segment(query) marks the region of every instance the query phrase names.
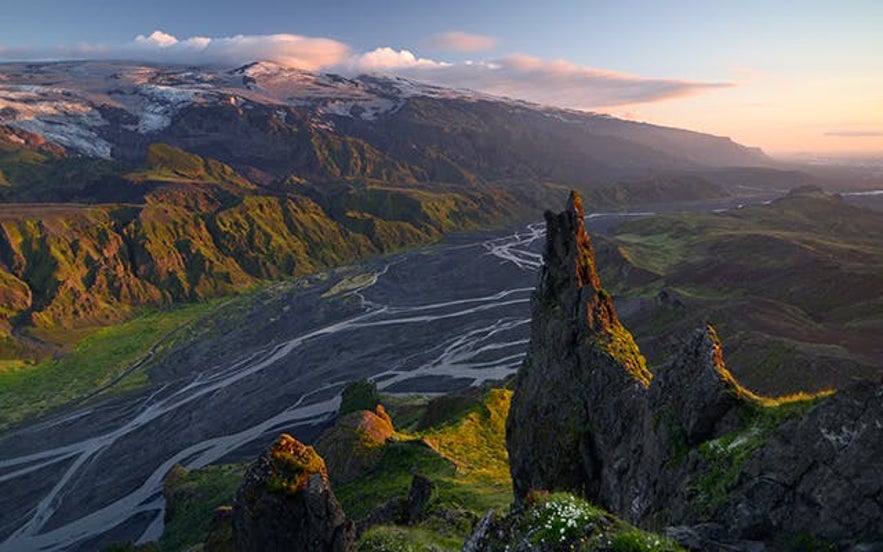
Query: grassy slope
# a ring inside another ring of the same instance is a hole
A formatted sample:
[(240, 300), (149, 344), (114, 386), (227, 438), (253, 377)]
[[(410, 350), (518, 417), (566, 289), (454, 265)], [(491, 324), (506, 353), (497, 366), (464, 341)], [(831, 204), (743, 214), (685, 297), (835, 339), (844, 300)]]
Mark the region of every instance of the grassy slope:
[[(256, 187), (230, 167), (163, 144), (149, 146), (146, 165), (134, 168), (111, 162), (65, 157), (64, 152), (23, 147), (0, 136), (0, 160), (4, 181), (0, 199), (16, 203), (0, 203), (0, 368), (5, 374), (0, 382), (2, 426), (81, 394), (84, 386), (98, 385), (115, 375), (128, 356), (103, 364), (111, 355), (97, 352), (98, 363), (65, 360), (55, 368), (45, 359), (61, 356), (77, 346), (83, 336), (130, 318), (144, 306), (159, 308), (236, 293), (271, 279), (284, 279), (351, 262), (355, 259), (436, 240), (445, 232), (498, 224), (512, 217), (520, 208), (512, 197), (497, 189), (470, 190), (447, 186), (410, 185), (407, 181), (391, 187), (380, 181), (355, 181), (319, 188), (304, 183), (284, 194)], [(17, 203), (34, 199), (66, 201), (82, 193), (90, 203)], [(28, 400), (38, 397), (30, 410), (19, 407), (27, 401), (9, 398), (30, 385)], [(131, 197), (132, 203), (100, 203), (107, 192), (110, 197)], [(152, 344), (142, 338), (140, 353)], [(73, 372), (86, 369), (81, 379)], [(84, 382), (69, 387), (68, 380)], [(82, 343), (92, 352), (96, 346)]]
[[(629, 290), (627, 295), (651, 297), (664, 288), (682, 304), (676, 308), (667, 303), (626, 317), (642, 347), (658, 363), (662, 362), (670, 336), (684, 335), (688, 328), (709, 319), (718, 328), (726, 345), (731, 368), (747, 386), (767, 394), (785, 394), (801, 390), (811, 391), (843, 385), (853, 376), (872, 376), (880, 359), (879, 338), (883, 328), (883, 217), (875, 212), (859, 209), (816, 191), (805, 190), (769, 204), (716, 214), (678, 213), (633, 221), (618, 227), (613, 241), (618, 250), (606, 258), (617, 257), (605, 280), (619, 283), (619, 291)], [(628, 270), (644, 275), (640, 287), (629, 281)]]
[(336, 487), (335, 492), (348, 515), (354, 519), (361, 519), (377, 506), (395, 497), (407, 496), (412, 476), (411, 468), (416, 466), (420, 472), (434, 480), (439, 487), (439, 500), (449, 507), (482, 513), (488, 509), (505, 507), (511, 501), (511, 483), (504, 441), (505, 425), (511, 394), (508, 390), (494, 389), (454, 418), (444, 418), (425, 430), (402, 428), (398, 409), (393, 401), (389, 411), (399, 429), (398, 440), (387, 445), (377, 468), (354, 482)]
[(203, 303), (162, 311), (148, 311), (122, 324), (96, 330), (78, 342), (70, 353), (57, 360), (46, 360), (36, 364), (10, 363), (0, 371), (0, 430), (74, 400), (82, 399), (100, 392), (102, 388), (124, 376), (124, 380), (114, 384), (114, 391), (119, 392), (146, 384), (147, 373), (142, 370), (129, 371), (155, 347), (160, 350), (174, 339), (175, 331), (209, 313), (215, 306), (211, 303)]
[(164, 494), (167, 500), (167, 511), (166, 524), (160, 542), (161, 550), (172, 551), (185, 550), (197, 543), (204, 541), (209, 532), (215, 511), (218, 507), (231, 504), (232, 500), (245, 472), (245, 464), (229, 464), (210, 466), (189, 472), (177, 467), (165, 481)]
[[(413, 397), (382, 397), (399, 428), (396, 439), (385, 444), (382, 461), (353, 481), (333, 488), (349, 519), (362, 520), (375, 508), (395, 499), (406, 497), (415, 468), (438, 485), (438, 496), (429, 503), (426, 519), (414, 525), (379, 525), (367, 531), (357, 544), (357, 551), (380, 552), (435, 550), (459, 550), (478, 519), (492, 508), (501, 516), (507, 511), (512, 498), (504, 436), (511, 390), (492, 389), (484, 393), (448, 396), (430, 401)], [(508, 537), (552, 544), (577, 543), (577, 550), (644, 551), (664, 551), (679, 550), (670, 541), (638, 530), (593, 506), (567, 495), (557, 494), (549, 496), (538, 496), (536, 502), (525, 514), (513, 516), (507, 524)], [(215, 508), (232, 502), (237, 484), (236, 476), (245, 468), (241, 466), (212, 466), (185, 474), (177, 472), (166, 482), (166, 495), (172, 497), (165, 532), (160, 542), (162, 550), (175, 551), (188, 549), (206, 539)], [(588, 526), (571, 527), (568, 523), (571, 519), (594, 522)], [(566, 526), (566, 534), (558, 530)]]

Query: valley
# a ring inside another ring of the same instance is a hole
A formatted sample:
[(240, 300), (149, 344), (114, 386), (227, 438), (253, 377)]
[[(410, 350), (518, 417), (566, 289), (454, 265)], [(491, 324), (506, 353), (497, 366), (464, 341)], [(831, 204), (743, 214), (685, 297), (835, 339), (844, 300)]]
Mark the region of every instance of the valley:
[[(160, 491), (164, 474), (176, 464), (195, 469), (216, 462), (248, 459), (270, 439), (284, 429), (309, 443), (336, 411), (340, 389), (349, 381), (370, 378), (386, 393), (439, 393), (506, 377), (521, 365), (527, 342), (530, 298), (544, 240), (542, 225), (532, 224), (514, 232), (452, 235), (437, 245), (290, 282), (276, 283), (249, 295), (228, 300), (162, 350), (151, 361), (118, 383), (125, 388), (126, 378), (146, 378), (150, 383), (138, 390), (104, 396), (0, 435), (0, 490), (11, 498), (0, 522), (4, 550), (18, 547), (89, 548), (97, 542), (132, 539), (151, 540), (159, 536), (163, 503)], [(613, 239), (636, 217), (644, 218), (677, 206), (658, 205), (630, 213), (590, 213), (587, 226), (604, 241)], [(649, 295), (631, 294), (616, 299), (624, 320), (637, 329), (642, 318), (671, 314), (669, 304), (646, 310), (656, 291)], [(709, 212), (734, 207), (739, 201), (692, 204), (691, 209)], [(680, 324), (688, 324), (710, 312), (692, 304)], [(671, 334), (663, 332), (655, 335), (636, 334), (642, 348)], [(740, 375), (741, 363), (733, 362), (732, 370)], [(805, 374), (804, 384), (816, 375)]]
[(499, 379), (518, 368), (526, 341), (527, 307), (537, 261), (533, 252), (521, 250), (539, 240), (538, 230), (498, 238), (452, 243), (359, 268), (375, 275), (360, 288), (322, 299), (334, 282), (318, 282), (301, 291), (281, 284), (262, 292), (236, 317), (215, 316), (193, 349), (185, 344), (166, 352), (150, 371), (152, 383), (148, 391), (109, 400), (3, 435), (2, 486), (6, 496), (15, 497), (19, 508), (4, 512), (5, 548), (44, 546), (64, 548), (108, 531), (116, 537), (157, 538), (162, 501), (158, 494), (163, 476), (176, 462), (192, 468), (225, 459), (249, 457), (270, 436), (285, 428), (307, 439), (336, 410), (339, 389), (350, 380), (373, 376), (381, 388), (393, 392), (439, 392), (490, 379)]
[[(283, 431), (310, 445), (335, 422), (343, 388), (353, 381), (369, 379), (391, 402), (397, 422), (410, 419), (414, 400), (431, 420), (440, 404), (459, 404), (446, 392), (486, 392), (491, 409), (469, 398), (495, 425), (476, 430), (492, 441), (495, 475), (489, 498), (476, 504), (505, 506), (510, 496), (501, 440), (512, 389), (487, 391), (485, 383), (505, 381), (522, 366), (531, 342), (531, 306), (546, 239), (542, 211), (557, 208), (574, 189), (586, 199), (586, 224), (595, 248), (582, 239), (584, 277), (607, 284), (592, 304), (624, 324), (601, 324), (604, 351), (627, 354), (626, 370), (644, 384), (676, 360), (692, 330), (712, 325), (704, 349), (726, 347), (727, 369), (750, 390), (790, 402), (880, 377), (883, 364), (883, 230), (879, 169), (783, 163), (728, 138), (380, 75), (341, 75), (305, 71), (266, 61), (230, 67), (106, 61), (0, 64), (0, 497), (0, 550), (94, 550), (113, 542), (153, 542), (163, 533), (168, 474), (213, 466), (229, 480), (243, 468), (216, 465), (250, 461)], [(430, 429), (422, 428), (456, 450), (462, 426)], [(365, 482), (341, 490), (349, 506), (367, 515), (371, 504), (358, 504)], [(413, 448), (385, 447), (403, 474)], [(456, 454), (431, 457), (449, 477)], [(551, 323), (548, 348), (567, 355)], [(537, 313), (558, 317), (552, 297)], [(750, 433), (762, 419), (735, 424)], [(471, 465), (482, 465), (481, 454), (469, 449)], [(644, 417), (658, 430), (659, 416)]]

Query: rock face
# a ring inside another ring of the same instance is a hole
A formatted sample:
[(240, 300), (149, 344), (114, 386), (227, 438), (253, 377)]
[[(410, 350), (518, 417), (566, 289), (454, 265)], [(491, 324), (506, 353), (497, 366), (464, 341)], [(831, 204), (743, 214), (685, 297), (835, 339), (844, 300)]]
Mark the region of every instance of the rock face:
[(290, 436), (284, 434), (250, 466), (237, 493), (233, 510), (233, 534), (236, 551), (346, 551), (352, 548), (354, 537), (354, 526), (348, 522), (330, 487), (324, 462), (312, 447), (305, 446)]
[[(719, 541), (796, 539), (806, 535), (844, 548), (849, 542), (883, 542), (883, 384), (863, 383), (821, 400), (781, 407), (742, 388), (725, 367), (721, 344), (712, 326), (696, 330), (683, 350), (669, 366), (651, 375), (631, 335), (619, 322), (610, 297), (601, 287), (579, 197), (572, 193), (566, 210), (558, 215), (547, 213), (547, 241), (543, 267), (532, 302), (531, 346), (524, 364), (518, 373), (506, 433), (516, 501), (522, 501), (530, 490), (565, 490), (584, 497), (633, 522), (654, 528), (675, 524), (683, 526), (712, 523)], [(705, 534), (709, 532), (684, 530), (682, 534)]]
[(772, 536), (781, 527), (793, 533), (818, 535), (826, 539), (837, 540), (846, 535), (883, 542), (883, 383), (862, 382), (828, 398), (801, 418), (782, 425), (761, 449), (747, 461), (723, 514), (731, 518), (737, 531), (762, 537)]
[(407, 502), (406, 520), (408, 524), (415, 524), (420, 521), (423, 516), (428, 505), (438, 493), (438, 489), (436, 484), (426, 477), (416, 472), (412, 479)]
[(546, 212), (547, 238), (539, 284), (532, 297), (531, 347), (524, 365), (517, 375), (515, 393), (506, 426), (507, 443), (516, 499), (521, 500), (530, 489), (565, 489), (589, 496), (598, 496), (606, 459), (612, 456), (618, 439), (611, 440), (596, 428), (608, 428), (619, 435), (630, 422), (629, 407), (650, 381), (650, 375), (630, 333), (619, 323), (609, 295), (602, 289), (595, 268), (591, 241), (584, 228), (581, 199), (573, 192), (564, 213), (557, 215)]

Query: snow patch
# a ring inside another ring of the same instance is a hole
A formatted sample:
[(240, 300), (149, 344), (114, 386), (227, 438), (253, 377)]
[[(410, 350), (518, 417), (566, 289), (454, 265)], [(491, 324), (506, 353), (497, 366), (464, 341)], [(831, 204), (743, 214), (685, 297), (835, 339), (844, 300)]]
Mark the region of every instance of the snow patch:
[(101, 126), (96, 122), (102, 118), (95, 112), (78, 117), (71, 117), (62, 119), (50, 118), (18, 120), (10, 125), (37, 134), (41, 135), (47, 140), (58, 144), (87, 156), (111, 159), (112, 145), (91, 129), (95, 126)]
[(135, 114), (140, 118), (135, 130), (142, 134), (157, 132), (166, 128), (171, 124), (172, 119), (181, 109), (194, 102), (196, 97), (196, 91), (161, 85), (145, 85), (137, 88), (136, 92), (144, 99)]
[(111, 144), (99, 136), (95, 129), (106, 126), (107, 122), (92, 105), (66, 90), (41, 86), (23, 85), (21, 86), (0, 86), (0, 122), (18, 128), (41, 135), (46, 139), (88, 156), (110, 158), (112, 149)]
[(375, 120), (379, 115), (395, 111), (400, 107), (400, 103), (387, 99), (377, 98), (369, 101), (333, 101), (322, 104), (317, 110), (321, 115), (332, 115), (350, 117), (358, 117), (369, 122)]

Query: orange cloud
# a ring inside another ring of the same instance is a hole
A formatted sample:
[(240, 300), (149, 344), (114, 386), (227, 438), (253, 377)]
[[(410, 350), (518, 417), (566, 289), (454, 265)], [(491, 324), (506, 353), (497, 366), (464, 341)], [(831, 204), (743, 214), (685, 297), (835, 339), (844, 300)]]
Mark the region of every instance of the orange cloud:
[(883, 131), (865, 130), (836, 130), (827, 132), (823, 135), (834, 137), (856, 138), (873, 137), (883, 137)]
[(424, 46), (429, 49), (437, 51), (447, 51), (474, 52), (494, 49), (498, 42), (497, 39), (493, 37), (456, 31), (452, 31), (432, 36), (424, 42)]

